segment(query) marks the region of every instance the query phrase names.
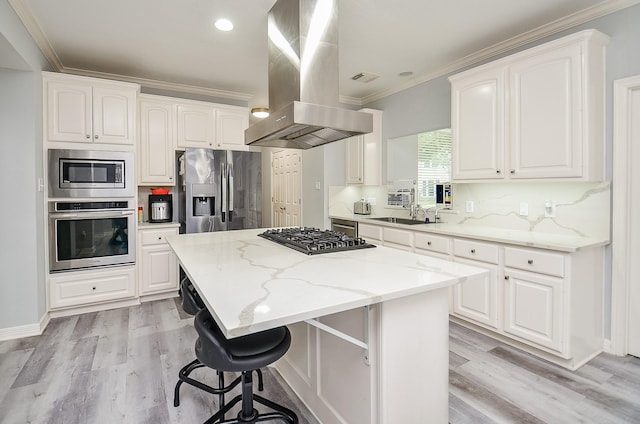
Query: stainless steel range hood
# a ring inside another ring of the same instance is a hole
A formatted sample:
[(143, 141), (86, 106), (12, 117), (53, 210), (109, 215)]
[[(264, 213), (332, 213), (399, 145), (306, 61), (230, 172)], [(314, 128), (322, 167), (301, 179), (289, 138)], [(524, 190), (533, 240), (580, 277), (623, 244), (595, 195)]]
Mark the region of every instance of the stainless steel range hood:
[(269, 100), (270, 116), (245, 130), (245, 143), (249, 145), (305, 149), (361, 134), (370, 133), (373, 128), (372, 114), (341, 108), (338, 101), (338, 0), (278, 0), (269, 12), (268, 21), (269, 55)]

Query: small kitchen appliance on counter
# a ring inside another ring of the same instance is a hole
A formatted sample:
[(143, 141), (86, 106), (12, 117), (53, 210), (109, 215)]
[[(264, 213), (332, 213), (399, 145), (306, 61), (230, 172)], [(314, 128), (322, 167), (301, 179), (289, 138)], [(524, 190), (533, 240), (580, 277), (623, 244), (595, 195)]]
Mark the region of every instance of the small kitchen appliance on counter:
[(355, 202), (354, 205), (353, 210), (354, 208), (354, 214), (367, 215), (371, 214), (371, 205), (370, 203), (365, 201), (365, 199), (359, 199), (361, 200)]
[(172, 213), (172, 194), (151, 194), (149, 197), (149, 223), (156, 223), (171, 222), (173, 218)]

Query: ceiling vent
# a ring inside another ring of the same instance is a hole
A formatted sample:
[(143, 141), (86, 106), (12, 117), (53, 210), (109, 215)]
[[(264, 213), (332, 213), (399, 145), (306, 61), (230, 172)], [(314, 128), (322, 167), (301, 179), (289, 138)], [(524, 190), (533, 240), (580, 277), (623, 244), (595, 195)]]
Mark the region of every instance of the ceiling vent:
[(365, 72), (361, 72), (351, 77), (352, 80), (364, 83), (367, 83), (372, 81), (380, 77), (381, 76), (371, 73)]

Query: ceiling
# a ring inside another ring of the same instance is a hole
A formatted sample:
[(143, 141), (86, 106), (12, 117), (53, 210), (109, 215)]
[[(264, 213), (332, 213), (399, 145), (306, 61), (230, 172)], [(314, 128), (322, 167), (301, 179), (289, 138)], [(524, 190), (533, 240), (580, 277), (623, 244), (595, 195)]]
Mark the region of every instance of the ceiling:
[[(267, 14), (275, 0), (41, 0), (9, 0), (56, 71), (138, 82), (145, 87), (193, 93), (248, 102), (249, 107), (268, 106)], [(640, 2), (635, 0), (449, 0), (339, 0), (339, 98), (344, 103), (363, 104), (479, 61), (517, 46)], [(213, 27), (213, 20), (223, 16), (233, 21), (235, 28), (230, 32), (220, 32)], [(350, 78), (362, 71), (381, 76), (367, 84)], [(411, 76), (398, 76), (404, 72), (412, 72)]]

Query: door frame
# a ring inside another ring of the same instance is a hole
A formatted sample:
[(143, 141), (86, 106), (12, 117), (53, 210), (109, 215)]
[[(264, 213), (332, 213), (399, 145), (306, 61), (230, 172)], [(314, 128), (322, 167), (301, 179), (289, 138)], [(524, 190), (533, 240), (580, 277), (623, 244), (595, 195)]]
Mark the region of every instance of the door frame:
[(612, 263), (611, 322), (611, 335), (609, 352), (618, 355), (628, 355), (630, 308), (630, 301), (629, 297), (633, 276), (629, 265), (635, 259), (630, 257), (631, 253), (631, 239), (628, 232), (634, 216), (631, 210), (631, 167), (633, 162), (632, 153), (632, 133), (629, 126), (632, 120), (633, 109), (630, 100), (632, 92), (640, 90), (640, 75), (614, 81), (613, 118), (614, 131), (613, 138), (613, 161), (612, 236)]

